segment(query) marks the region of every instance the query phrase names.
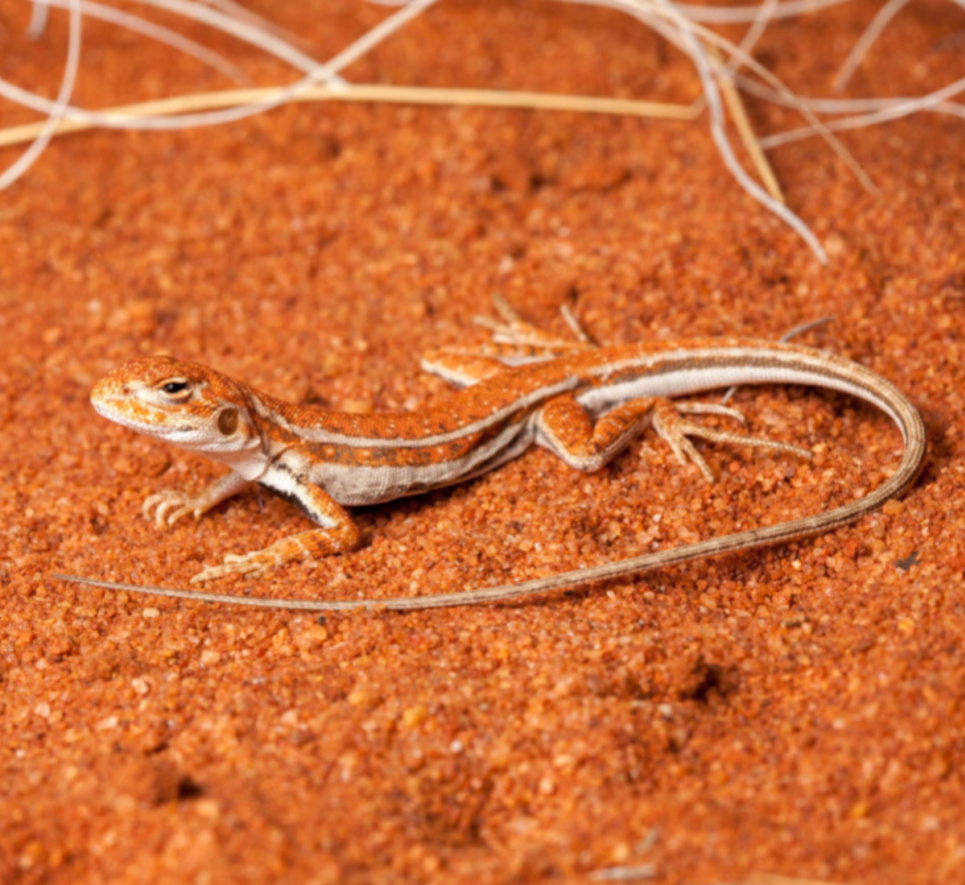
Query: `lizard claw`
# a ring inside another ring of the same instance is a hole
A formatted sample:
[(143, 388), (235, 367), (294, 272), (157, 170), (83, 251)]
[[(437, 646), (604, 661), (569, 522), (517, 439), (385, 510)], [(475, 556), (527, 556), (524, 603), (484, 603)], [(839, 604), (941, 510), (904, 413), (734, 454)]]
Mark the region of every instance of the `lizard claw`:
[(153, 518), (158, 527), (171, 526), (186, 515), (193, 515), (196, 519), (204, 512), (199, 503), (197, 498), (174, 490), (165, 490), (148, 496), (142, 507), (142, 512), (146, 517), (151, 518), (151, 511), (154, 510)]

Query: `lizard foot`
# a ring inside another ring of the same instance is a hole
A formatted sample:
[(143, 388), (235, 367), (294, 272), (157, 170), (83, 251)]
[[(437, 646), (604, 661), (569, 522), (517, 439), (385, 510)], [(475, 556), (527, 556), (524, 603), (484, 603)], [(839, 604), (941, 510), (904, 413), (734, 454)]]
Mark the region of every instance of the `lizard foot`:
[(501, 317), (501, 321), (482, 316), (475, 316), (473, 322), (490, 330), (495, 343), (524, 348), (528, 347), (556, 352), (571, 352), (596, 347), (566, 305), (561, 306), (560, 312), (576, 338), (576, 341), (558, 338), (523, 320), (515, 310), (500, 295), (494, 295), (492, 301)]
[(346, 518), (344, 522), (326, 529), (319, 529), (298, 533), (281, 539), (263, 549), (244, 554), (226, 554), (222, 565), (210, 566), (205, 568), (191, 579), (194, 584), (233, 574), (244, 574), (256, 577), (269, 570), (290, 562), (326, 556), (351, 550), (357, 546), (359, 537), (357, 528), (351, 520)]
[(171, 526), (186, 515), (192, 515), (198, 519), (206, 510), (204, 498), (173, 490), (165, 490), (149, 496), (143, 503), (142, 512), (144, 516), (151, 518), (153, 509), (153, 518), (157, 526)]
[(686, 420), (683, 414), (711, 414), (722, 415), (746, 423), (743, 415), (735, 409), (715, 403), (674, 403), (665, 401), (656, 405), (653, 412), (652, 425), (657, 434), (669, 444), (681, 464), (692, 462), (698, 467), (708, 482), (715, 482), (715, 477), (708, 464), (690, 440), (691, 436), (716, 442), (765, 448), (788, 452), (809, 460), (812, 456), (810, 451), (801, 447), (764, 438), (715, 430)]
[(223, 565), (207, 566), (191, 578), (191, 584), (199, 583), (223, 577), (232, 574), (244, 574), (250, 577), (257, 577), (278, 564), (277, 558), (268, 554), (264, 549), (246, 554), (225, 554)]

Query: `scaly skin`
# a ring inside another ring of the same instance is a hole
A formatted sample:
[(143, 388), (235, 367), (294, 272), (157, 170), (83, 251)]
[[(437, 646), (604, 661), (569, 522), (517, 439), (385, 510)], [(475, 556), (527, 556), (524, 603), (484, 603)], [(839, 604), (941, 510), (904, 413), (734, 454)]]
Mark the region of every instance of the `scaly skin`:
[(202, 593), (195, 597), (323, 610), (379, 603), (402, 609), (463, 604), (513, 597), (714, 554), (814, 535), (857, 518), (911, 484), (925, 456), (925, 433), (919, 414), (900, 390), (860, 365), (806, 347), (762, 341), (702, 339), (601, 348), (553, 339), (512, 317), (495, 331), (510, 347), (494, 347), (485, 355), (439, 351), (423, 360), (426, 367), (465, 387), (439, 406), (423, 411), (358, 415), (284, 403), (203, 365), (160, 357), (139, 359), (117, 368), (95, 386), (91, 399), (98, 413), (123, 425), (225, 463), (232, 471), (197, 495), (165, 490), (147, 498), (144, 510), (166, 526), (190, 514), (197, 518), (252, 482), (259, 482), (298, 504), (318, 527), (281, 539), (260, 551), (226, 556), (224, 564), (206, 568), (192, 579), (199, 582), (235, 573), (257, 574), (292, 560), (348, 552), (357, 546), (360, 534), (345, 507), (380, 502), (464, 481), (500, 466), (534, 443), (548, 448), (574, 468), (594, 471), (608, 462), (648, 425), (669, 442), (681, 462), (693, 461), (710, 481), (713, 475), (689, 438), (773, 448), (809, 458), (809, 451), (791, 445), (708, 429), (683, 418), (681, 414), (710, 412), (740, 419), (740, 413), (716, 404), (671, 404), (668, 397), (739, 384), (772, 383), (807, 384), (852, 394), (886, 411), (903, 433), (906, 451), (895, 475), (878, 490), (840, 509), (774, 526), (522, 584), (420, 599), (293, 605), (284, 600), (254, 600)]

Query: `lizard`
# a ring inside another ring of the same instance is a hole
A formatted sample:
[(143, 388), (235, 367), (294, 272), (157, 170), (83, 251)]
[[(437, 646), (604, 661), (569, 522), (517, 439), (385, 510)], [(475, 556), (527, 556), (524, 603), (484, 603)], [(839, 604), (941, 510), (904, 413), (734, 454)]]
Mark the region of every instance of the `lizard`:
[(359, 531), (345, 507), (384, 502), (469, 480), (497, 468), (533, 445), (544, 446), (573, 468), (593, 472), (609, 462), (649, 425), (670, 444), (680, 463), (693, 462), (710, 482), (715, 477), (690, 438), (770, 448), (810, 457), (810, 451), (781, 442), (712, 429), (686, 419), (687, 414), (713, 413), (743, 420), (741, 413), (720, 404), (672, 402), (675, 397), (741, 384), (802, 384), (849, 394), (882, 410), (901, 431), (905, 448), (896, 470), (880, 487), (856, 500), (826, 512), (638, 556), (512, 584), (428, 596), (340, 601), (279, 599), (144, 586), (65, 575), (54, 577), (105, 588), (215, 602), (299, 610), (332, 611), (371, 607), (405, 610), (487, 603), (633, 574), (698, 558), (807, 538), (851, 522), (901, 493), (917, 478), (926, 453), (926, 432), (918, 409), (892, 383), (856, 362), (802, 345), (762, 340), (699, 338), (595, 347), (580, 331), (578, 342), (558, 340), (523, 321), (506, 305), (497, 301), (505, 322), (490, 322), (495, 344), (475, 354), (447, 348), (428, 353), (421, 365), (462, 388), (438, 406), (414, 412), (354, 414), (286, 403), (203, 365), (162, 356), (141, 358), (121, 365), (96, 384), (90, 396), (95, 410), (110, 420), (226, 464), (231, 471), (196, 495), (167, 489), (147, 497), (143, 511), (164, 526), (191, 514), (197, 518), (256, 481), (297, 504), (319, 527), (285, 537), (262, 550), (240, 555), (228, 554), (223, 564), (204, 568), (191, 582), (205, 581), (231, 574), (258, 574), (292, 560), (349, 552), (359, 544)]

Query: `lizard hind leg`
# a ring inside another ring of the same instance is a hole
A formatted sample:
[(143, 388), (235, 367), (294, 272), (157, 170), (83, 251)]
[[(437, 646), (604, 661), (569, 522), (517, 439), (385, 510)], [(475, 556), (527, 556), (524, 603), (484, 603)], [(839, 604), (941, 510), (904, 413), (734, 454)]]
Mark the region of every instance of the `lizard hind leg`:
[(508, 367), (544, 362), (562, 356), (596, 347), (566, 306), (561, 307), (561, 313), (577, 339), (573, 340), (556, 337), (523, 320), (501, 296), (495, 295), (492, 300), (503, 320), (494, 320), (488, 317), (476, 316), (474, 321), (492, 332), (492, 343), (478, 347), (446, 346), (430, 350), (423, 355), (421, 363), (423, 369), (439, 376), (459, 387), (467, 387), (500, 373)]
[(595, 422), (572, 394), (562, 394), (552, 399), (541, 408), (537, 417), (537, 443), (549, 449), (571, 467), (588, 472), (595, 471), (607, 463), (632, 441), (647, 425), (651, 418), (656, 400), (648, 398), (632, 399), (617, 406), (599, 417)]
[(458, 349), (440, 348), (428, 352), (423, 355), (421, 362), (422, 369), (438, 376), (458, 387), (470, 386), (506, 370), (506, 364), (490, 356), (483, 356)]
[(659, 436), (668, 443), (681, 464), (692, 462), (698, 467), (708, 482), (715, 482), (715, 476), (706, 461), (691, 441), (689, 437), (697, 437), (720, 443), (749, 446), (788, 452), (809, 460), (812, 453), (804, 448), (764, 438), (711, 429), (687, 420), (683, 416), (687, 414), (715, 414), (733, 418), (745, 424), (744, 416), (733, 408), (711, 403), (676, 403), (669, 400), (658, 399), (653, 404), (652, 425)]

